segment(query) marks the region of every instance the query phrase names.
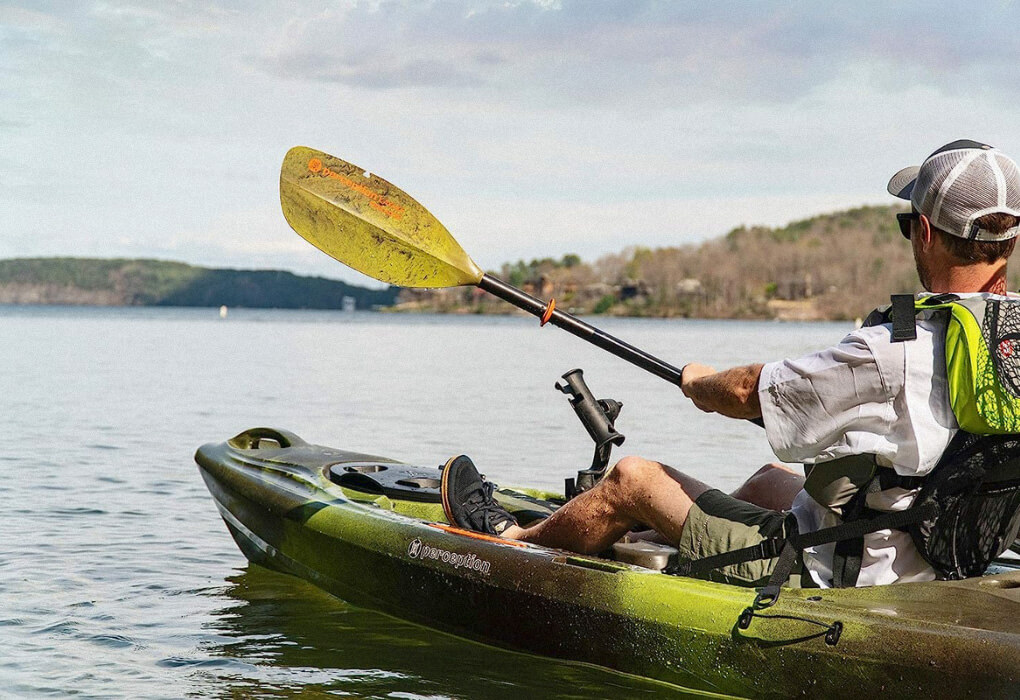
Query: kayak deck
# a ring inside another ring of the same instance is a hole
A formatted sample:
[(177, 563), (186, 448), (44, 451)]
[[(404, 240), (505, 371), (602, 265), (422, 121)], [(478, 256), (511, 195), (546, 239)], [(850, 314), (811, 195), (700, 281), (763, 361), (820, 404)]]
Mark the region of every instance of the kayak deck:
[[(1014, 695), (1020, 673), (1020, 568), (1004, 560), (993, 574), (977, 579), (840, 590), (789, 589), (745, 630), (735, 624), (755, 595), (751, 589), (664, 574), (627, 563), (481, 536), (448, 526), (431, 492), (440, 473), (435, 467), (408, 467), (392, 460), (308, 444), (286, 431), (255, 429), (224, 443), (204, 445), (196, 455), (202, 474), (233, 537), (250, 561), (302, 577), (346, 601), (499, 646), (596, 664), (705, 691), (756, 696), (830, 692), (891, 689), (907, 697), (937, 692), (986, 697)], [(538, 517), (556, 507), (549, 494), (519, 488), (497, 492), (501, 503), (525, 519)], [(838, 621), (843, 628), (837, 644), (826, 643), (824, 631)]]

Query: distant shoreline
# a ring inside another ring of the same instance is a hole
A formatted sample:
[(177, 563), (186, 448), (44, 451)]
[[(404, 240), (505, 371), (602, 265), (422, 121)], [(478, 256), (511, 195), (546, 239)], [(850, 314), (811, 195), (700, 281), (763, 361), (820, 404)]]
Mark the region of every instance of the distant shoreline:
[[(911, 251), (898, 231), (895, 207), (869, 206), (814, 217), (779, 228), (741, 227), (702, 243), (655, 249), (636, 247), (588, 263), (576, 254), (507, 263), (492, 274), (542, 300), (555, 299), (559, 308), (579, 315), (601, 317), (731, 319), (805, 321), (854, 321), (887, 302), (891, 293), (916, 292), (918, 284)], [(514, 314), (513, 307), (473, 286), (435, 289), (398, 288), (370, 289), (320, 277), (302, 277), (285, 271), (215, 269), (157, 260), (66, 258), (0, 259), (0, 303), (51, 305), (226, 307), (301, 309), (375, 309), (391, 313)], [(1011, 290), (1020, 286), (1020, 264), (1006, 280)]]
[[(226, 309), (226, 313), (221, 315), (218, 307), (208, 306), (134, 305), (52, 304), (12, 304), (0, 302), (0, 316), (32, 316), (35, 309), (41, 317), (49, 311), (56, 315), (71, 317), (79, 310), (83, 315), (108, 313), (116, 315), (121, 312), (143, 314), (151, 312), (193, 312), (209, 318), (221, 317), (227, 319), (263, 312), (323, 314), (323, 318), (356, 314), (377, 316), (381, 319), (388, 317), (422, 318), (431, 316), (452, 319), (471, 318), (516, 319), (526, 324), (539, 324), (535, 317), (522, 311), (511, 309), (502, 313), (488, 312), (484, 313), (414, 310), (397, 310), (391, 307), (355, 310), (299, 308), (233, 306)], [(596, 326), (614, 320), (625, 320), (665, 322), (747, 323), (790, 324), (806, 323), (847, 324), (853, 322), (843, 319), (815, 319), (809, 320), (769, 318), (715, 318), (644, 316), (609, 314), (596, 315), (579, 313), (578, 316)]]
[(0, 303), (12, 305), (125, 306), (231, 307), (301, 309), (367, 309), (390, 306), (396, 301), (397, 288), (371, 289), (320, 277), (306, 277), (279, 270), (242, 270), (205, 268), (177, 262), (139, 259), (48, 258), (0, 259)]
[[(761, 315), (729, 316), (706, 316), (680, 315), (675, 313), (633, 312), (618, 311), (598, 313), (575, 309), (563, 309), (578, 316), (600, 318), (637, 318), (687, 320), (708, 320), (810, 322), (828, 321), (832, 322), (857, 320), (843, 317), (826, 317), (820, 314), (817, 308), (810, 302), (793, 302), (786, 304), (779, 303), (766, 305), (770, 313)], [(432, 314), (458, 316), (480, 315), (493, 316), (532, 316), (505, 303), (502, 309), (485, 306), (465, 306), (449, 308), (433, 308), (426, 306), (398, 303), (394, 306), (375, 309), (379, 312), (390, 314)]]

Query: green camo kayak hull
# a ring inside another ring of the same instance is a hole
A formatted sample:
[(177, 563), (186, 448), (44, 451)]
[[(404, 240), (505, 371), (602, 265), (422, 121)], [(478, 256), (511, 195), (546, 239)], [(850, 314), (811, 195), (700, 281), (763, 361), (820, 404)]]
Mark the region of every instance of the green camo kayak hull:
[[(890, 691), (900, 696), (1016, 697), (1020, 689), (1020, 571), (1006, 562), (981, 579), (836, 590), (789, 589), (767, 615), (792, 617), (755, 618), (746, 630), (735, 623), (755, 595), (750, 589), (662, 574), (647, 568), (535, 546), (503, 542), (448, 527), (433, 495), (440, 475), (436, 468), (409, 468), (392, 460), (308, 444), (286, 431), (255, 428), (224, 443), (204, 445), (195, 455), (202, 475), (234, 539), (251, 562), (303, 578), (349, 602), (477, 640), (539, 654), (590, 663), (699, 690), (743, 696), (822, 695)], [(500, 500), (525, 518), (549, 508), (534, 492), (500, 492)], [(826, 641), (823, 627), (839, 622), (843, 631), (834, 645)], [(395, 480), (373, 477), (389, 473)]]

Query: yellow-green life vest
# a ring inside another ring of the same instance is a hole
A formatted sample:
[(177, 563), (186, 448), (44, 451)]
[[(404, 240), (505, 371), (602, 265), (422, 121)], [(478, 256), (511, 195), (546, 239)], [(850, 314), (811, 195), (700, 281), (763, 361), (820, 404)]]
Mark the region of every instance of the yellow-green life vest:
[(950, 405), (961, 429), (979, 435), (1020, 433), (1020, 299), (973, 297), (963, 298), (950, 294), (913, 299), (913, 319), (898, 318), (898, 308), (895, 302), (891, 312), (895, 338), (898, 325), (902, 332), (907, 322), (912, 326), (917, 317), (937, 313), (947, 315), (945, 354)]

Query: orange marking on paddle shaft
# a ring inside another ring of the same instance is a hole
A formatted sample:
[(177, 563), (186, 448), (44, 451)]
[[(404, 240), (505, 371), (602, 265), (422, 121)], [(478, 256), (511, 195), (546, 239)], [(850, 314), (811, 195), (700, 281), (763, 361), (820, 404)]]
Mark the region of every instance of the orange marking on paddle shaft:
[(540, 327), (544, 326), (549, 321), (552, 316), (556, 306), (556, 300), (551, 298), (540, 320)]
[(483, 533), (476, 532), (452, 526), (439, 523), (428, 523), (429, 526), (449, 533), (480, 540), (520, 547), (526, 547), (526, 543), (514, 540), (507, 539)]
[(388, 217), (399, 220), (403, 217), (404, 207), (384, 197), (378, 193), (340, 173), (338, 173), (323, 165), (319, 159), (313, 157), (308, 164), (308, 169), (313, 173), (336, 180), (366, 197), (370, 200), (370, 206), (378, 210)]

